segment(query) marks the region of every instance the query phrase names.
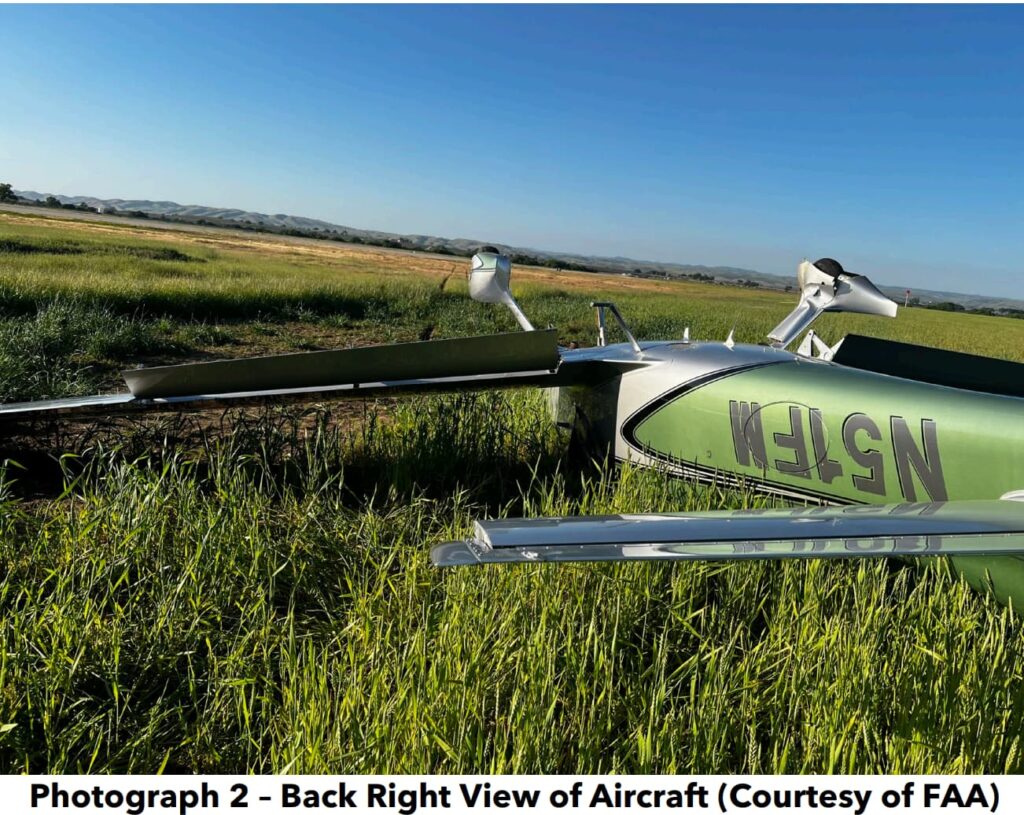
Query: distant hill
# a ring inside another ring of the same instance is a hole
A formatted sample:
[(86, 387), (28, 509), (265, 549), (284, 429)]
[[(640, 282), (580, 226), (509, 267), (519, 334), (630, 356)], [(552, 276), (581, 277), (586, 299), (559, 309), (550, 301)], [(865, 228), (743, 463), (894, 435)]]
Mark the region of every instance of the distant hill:
[[(516, 262), (576, 270), (657, 278), (692, 278), (782, 290), (795, 286), (795, 277), (786, 277), (738, 267), (697, 265), (616, 257), (605, 257), (513, 246), (494, 241), (394, 233), (356, 228), (299, 216), (180, 204), (170, 201), (103, 199), (90, 196), (69, 196), (31, 191), (13, 191), (16, 195), (27, 201), (42, 203), (51, 196), (65, 206), (84, 206), (101, 213), (147, 217), (187, 223), (240, 228), (453, 255), (470, 256), (482, 245), (491, 245), (512, 256)], [(922, 305), (955, 304), (966, 309), (1016, 312), (1024, 309), (1024, 301), (1005, 298), (942, 291), (914, 289), (913, 296)], [(897, 286), (879, 287), (902, 305), (906, 289)]]

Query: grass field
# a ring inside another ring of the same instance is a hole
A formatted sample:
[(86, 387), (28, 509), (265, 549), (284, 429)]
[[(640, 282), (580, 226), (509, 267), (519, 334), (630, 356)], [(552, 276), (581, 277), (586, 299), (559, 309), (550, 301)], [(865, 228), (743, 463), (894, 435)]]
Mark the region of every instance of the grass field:
[[(762, 504), (764, 499), (625, 468), (616, 472), (570, 460), (537, 391), (335, 405), (58, 429), (6, 440), (0, 500), (0, 769), (6, 772), (925, 772), (1017, 772), (1024, 768), (1024, 649), (1019, 618), (939, 568), (922, 570), (883, 563), (650, 564), (543, 566), (437, 571), (428, 564), (429, 545), (465, 533), (473, 516), (719, 508)], [(92, 392), (117, 386), (123, 366), (514, 330), (510, 314), (466, 298), (463, 260), (355, 248), (63, 222), (0, 213), (0, 398), (6, 401)], [(520, 304), (537, 324), (559, 326), (561, 340), (594, 341), (589, 299), (614, 297), (640, 338), (693, 336), (757, 341), (790, 309), (791, 295), (687, 283), (664, 283), (524, 269), (515, 271)], [(909, 309), (895, 321), (835, 314), (821, 318), (821, 334), (831, 342), (851, 330), (950, 348), (1024, 358), (1024, 321)]]

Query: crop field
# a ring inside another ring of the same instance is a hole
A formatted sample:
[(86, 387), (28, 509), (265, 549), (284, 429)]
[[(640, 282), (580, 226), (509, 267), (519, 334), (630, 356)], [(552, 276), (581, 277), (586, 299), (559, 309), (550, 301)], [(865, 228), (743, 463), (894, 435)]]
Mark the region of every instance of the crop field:
[[(354, 402), (0, 431), (0, 770), (5, 772), (572, 773), (643, 772), (1019, 772), (1024, 769), (1024, 641), (1019, 614), (970, 589), (940, 563), (933, 569), (881, 562), (528, 565), (440, 571), (429, 565), (429, 546), (467, 534), (473, 517), (706, 509), (766, 505), (767, 499), (572, 456), (536, 390)], [(0, 213), (0, 400), (15, 401), (114, 390), (124, 367), (515, 330), (510, 314), (466, 297), (465, 260), (326, 243), (320, 246), (229, 234), (191, 234)], [(640, 338), (722, 338), (734, 327), (737, 341), (757, 342), (791, 308), (794, 294), (515, 268), (513, 288), (534, 324), (558, 326), (561, 341), (594, 344), (591, 299), (614, 299)], [(828, 342), (852, 331), (968, 351), (1024, 358), (1024, 321), (910, 309), (895, 320), (827, 314), (816, 327)]]

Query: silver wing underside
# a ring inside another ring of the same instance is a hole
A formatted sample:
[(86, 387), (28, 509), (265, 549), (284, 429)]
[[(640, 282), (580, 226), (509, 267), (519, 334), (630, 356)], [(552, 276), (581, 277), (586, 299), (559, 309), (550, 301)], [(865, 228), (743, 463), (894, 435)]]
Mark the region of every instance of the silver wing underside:
[(936, 555), (1024, 555), (1024, 502), (1004, 500), (812, 508), (505, 520), (476, 522), (473, 538), (435, 546), (431, 554), (434, 565), (445, 566), (524, 562), (667, 560), (733, 560), (758, 559), (882, 557)]

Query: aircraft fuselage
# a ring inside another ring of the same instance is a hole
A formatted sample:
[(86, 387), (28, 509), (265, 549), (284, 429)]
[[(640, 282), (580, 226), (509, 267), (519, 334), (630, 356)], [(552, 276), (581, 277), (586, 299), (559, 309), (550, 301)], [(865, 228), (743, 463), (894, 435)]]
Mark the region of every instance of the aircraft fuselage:
[[(993, 498), (1024, 487), (1024, 399), (940, 386), (852, 368), (766, 346), (689, 343), (644, 343), (643, 366), (623, 372), (620, 377), (592, 390), (575, 389), (574, 396), (594, 441), (611, 447), (616, 459), (726, 485), (742, 485), (796, 499), (839, 504), (862, 503), (929, 502)], [(957, 558), (957, 567), (976, 578), (993, 565), (993, 559)], [(619, 345), (587, 350), (611, 360), (634, 356), (629, 346)], [(999, 559), (998, 568), (1024, 570), (1024, 560)]]

